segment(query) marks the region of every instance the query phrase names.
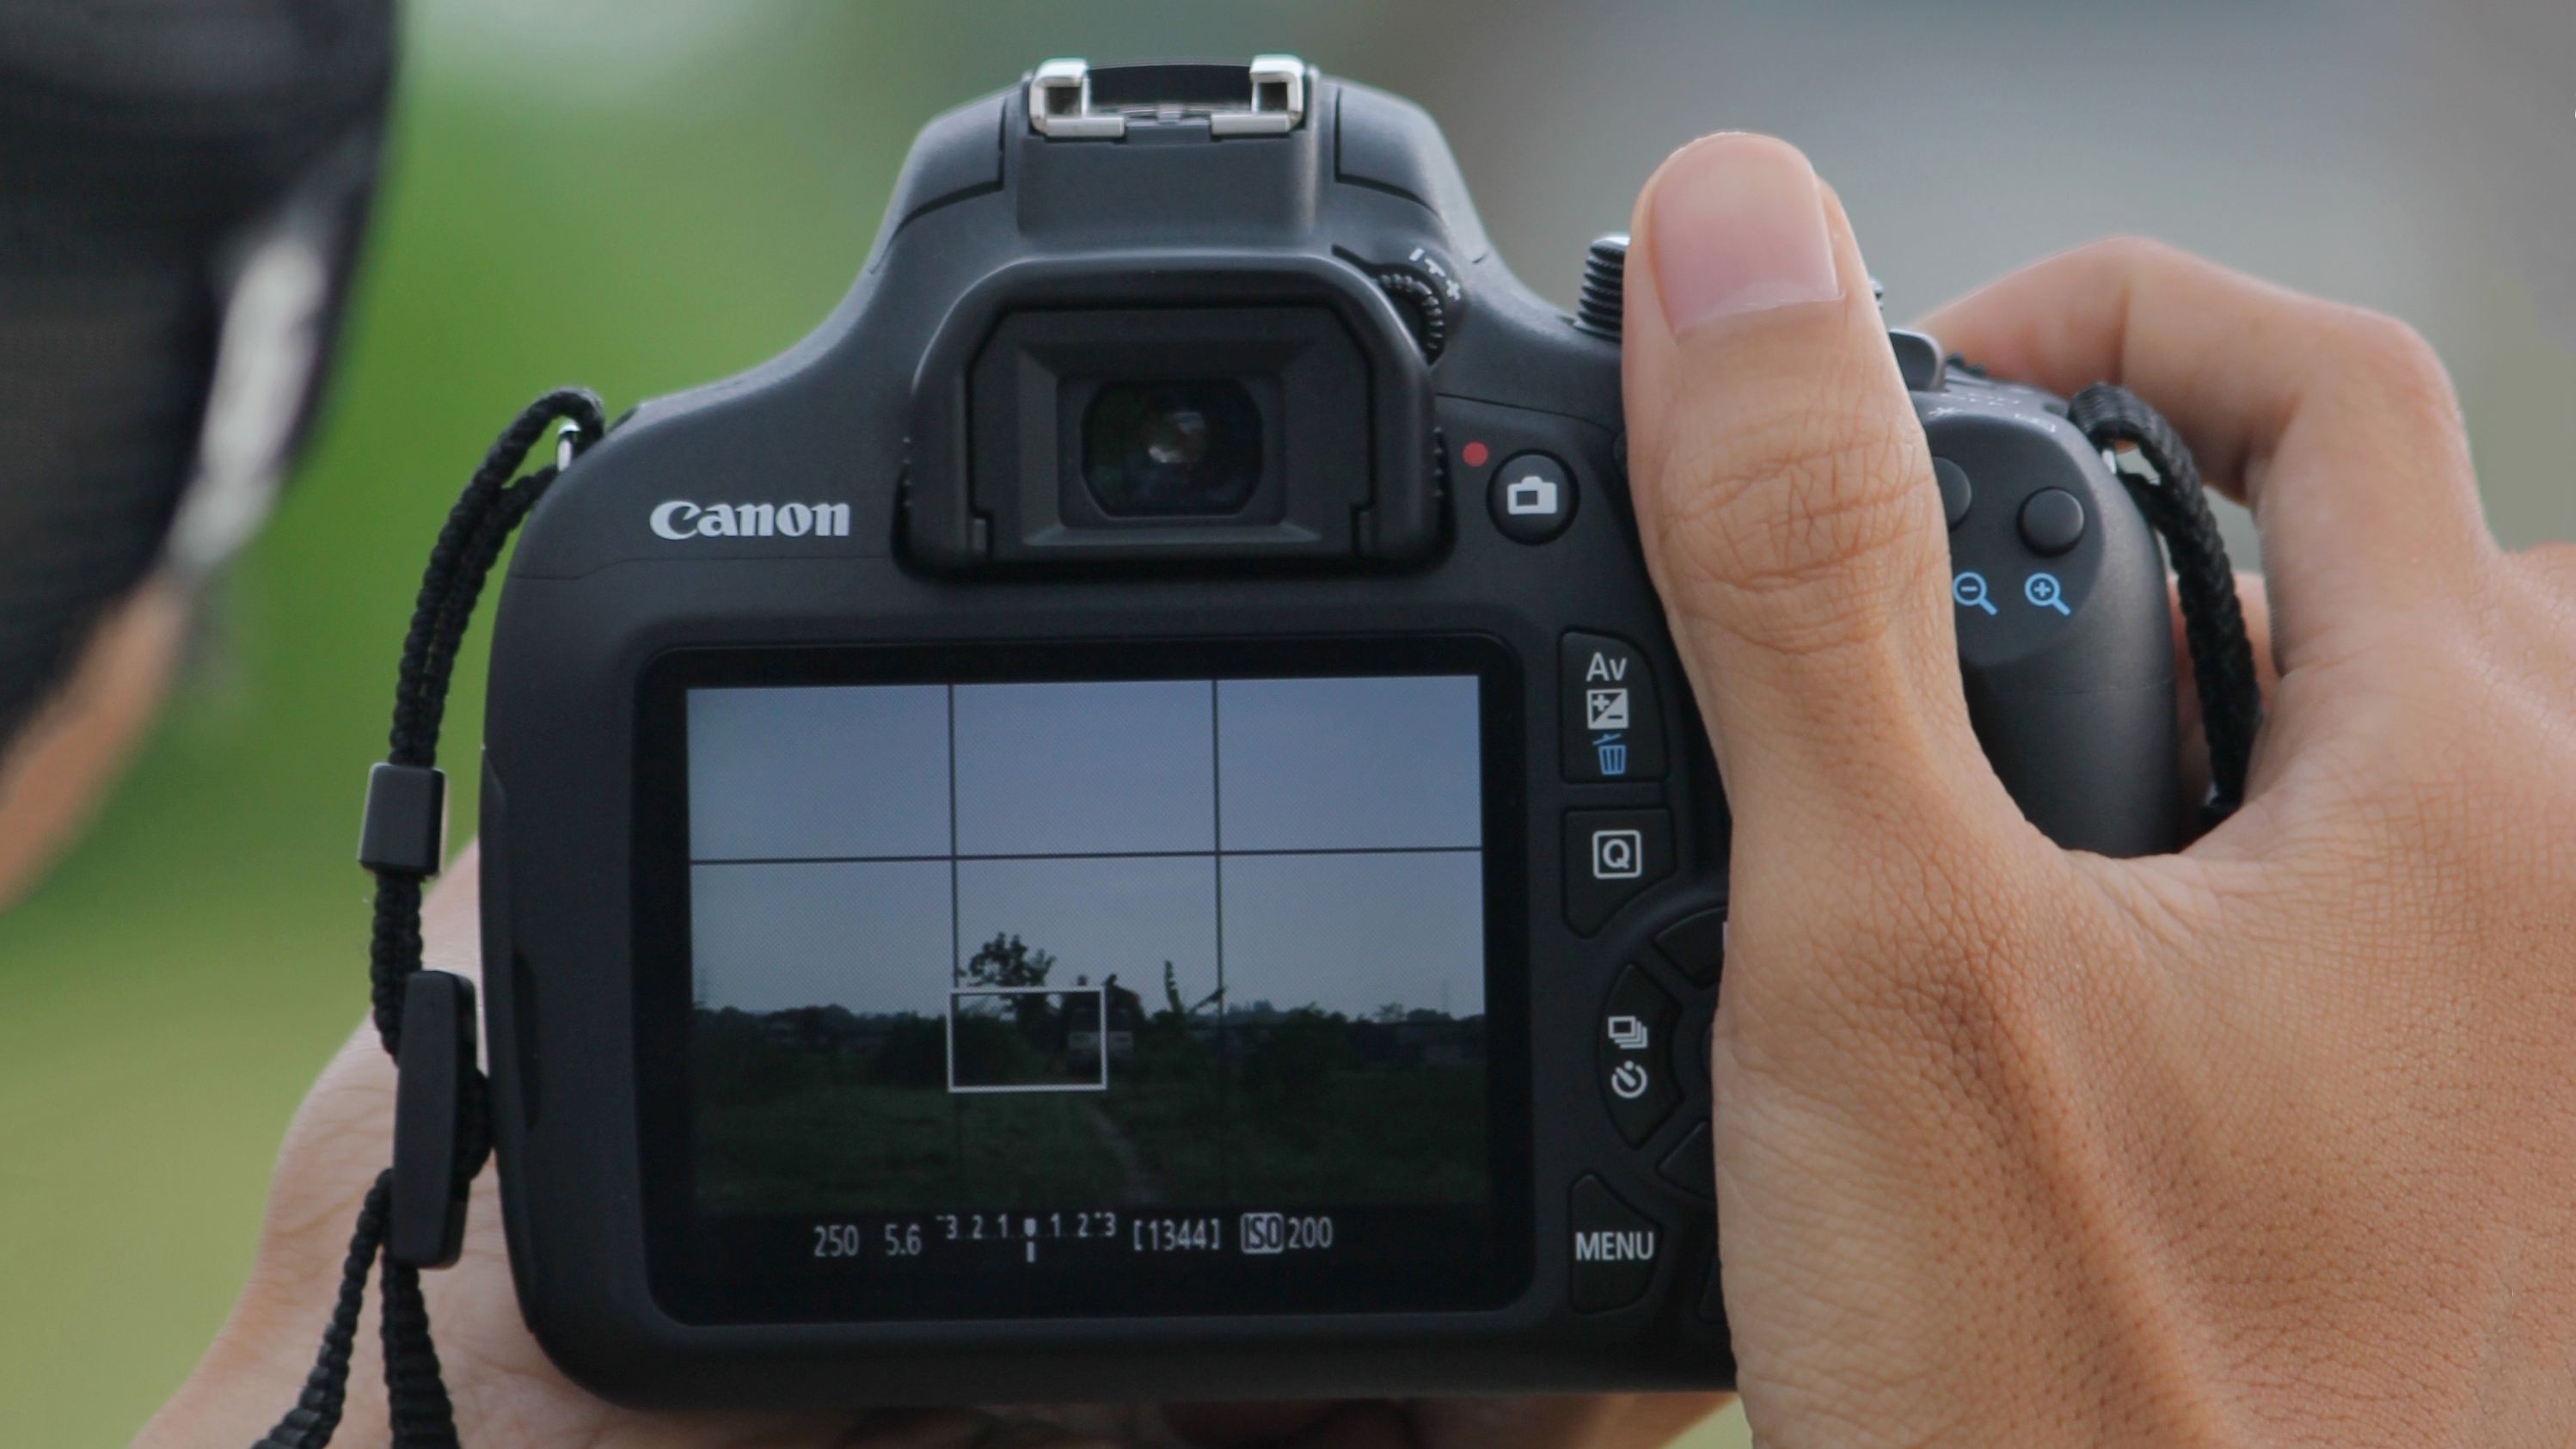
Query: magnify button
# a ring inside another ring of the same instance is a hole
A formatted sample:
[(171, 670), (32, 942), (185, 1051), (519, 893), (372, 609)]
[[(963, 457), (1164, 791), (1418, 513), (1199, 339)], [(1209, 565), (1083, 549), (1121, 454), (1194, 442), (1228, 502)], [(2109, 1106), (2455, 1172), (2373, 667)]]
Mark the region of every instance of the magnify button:
[(2060, 581), (2052, 572), (2035, 572), (2026, 579), (2024, 590), (2027, 601), (2034, 606), (2053, 609), (2063, 616), (2072, 616), (2063, 598), (2063, 587)]
[(1955, 576), (1952, 591), (1955, 602), (1961, 606), (1981, 609), (1990, 615), (1995, 615), (1998, 611), (1988, 596), (1988, 583), (1980, 572), (1964, 570)]

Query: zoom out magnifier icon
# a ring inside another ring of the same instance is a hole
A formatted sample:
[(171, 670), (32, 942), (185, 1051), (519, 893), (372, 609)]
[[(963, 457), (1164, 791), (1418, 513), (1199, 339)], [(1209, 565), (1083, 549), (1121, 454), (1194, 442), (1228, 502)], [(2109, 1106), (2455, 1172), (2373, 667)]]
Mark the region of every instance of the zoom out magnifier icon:
[(1962, 607), (1978, 608), (1992, 616), (1999, 612), (1989, 598), (1987, 581), (1981, 573), (1974, 571), (1963, 571), (1955, 576), (1952, 591), (1955, 602)]
[(2053, 609), (2062, 615), (2071, 617), (2071, 612), (2063, 598), (2063, 587), (2060, 581), (2052, 572), (2036, 572), (2027, 578), (2024, 588), (2026, 600), (2034, 606)]

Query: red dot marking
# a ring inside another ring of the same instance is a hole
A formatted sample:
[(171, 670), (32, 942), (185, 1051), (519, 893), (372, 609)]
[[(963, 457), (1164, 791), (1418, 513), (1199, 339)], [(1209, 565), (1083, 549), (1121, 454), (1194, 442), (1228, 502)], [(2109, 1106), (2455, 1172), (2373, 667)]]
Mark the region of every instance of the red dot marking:
[(1482, 441), (1468, 441), (1462, 449), (1460, 453), (1465, 464), (1471, 467), (1481, 466), (1487, 461), (1488, 449)]

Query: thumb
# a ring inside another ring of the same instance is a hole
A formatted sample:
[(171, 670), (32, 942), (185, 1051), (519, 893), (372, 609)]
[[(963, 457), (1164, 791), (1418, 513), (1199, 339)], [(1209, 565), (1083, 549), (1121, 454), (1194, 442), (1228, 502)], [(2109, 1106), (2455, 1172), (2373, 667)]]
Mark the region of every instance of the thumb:
[(1979, 790), (2000, 796), (1967, 721), (1948, 602), (1946, 536), (1926, 442), (1897, 369), (1843, 210), (1795, 147), (1765, 136), (1721, 133), (1680, 149), (1650, 178), (1636, 206), (1627, 270), (1624, 373), (1632, 487), (1645, 556), (1715, 746), (1739, 839), (1835, 852), (1860, 839), (1916, 838), (1970, 810)]

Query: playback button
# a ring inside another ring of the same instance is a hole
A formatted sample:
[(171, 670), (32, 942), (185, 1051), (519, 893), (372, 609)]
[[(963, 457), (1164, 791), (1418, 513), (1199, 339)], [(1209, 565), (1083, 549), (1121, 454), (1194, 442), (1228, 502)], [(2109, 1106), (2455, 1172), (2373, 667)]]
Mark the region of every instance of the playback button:
[(1672, 1075), (1673, 1035), (1679, 1014), (1678, 1004), (1646, 973), (1633, 964), (1624, 966), (1608, 999), (1595, 1035), (1596, 1061), (1604, 1102), (1616, 1127), (1630, 1146), (1640, 1146), (1660, 1127), (1683, 1096)]

